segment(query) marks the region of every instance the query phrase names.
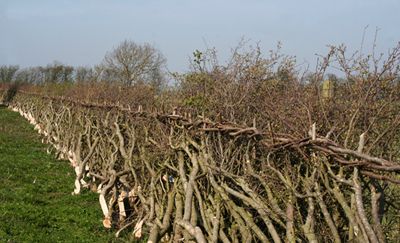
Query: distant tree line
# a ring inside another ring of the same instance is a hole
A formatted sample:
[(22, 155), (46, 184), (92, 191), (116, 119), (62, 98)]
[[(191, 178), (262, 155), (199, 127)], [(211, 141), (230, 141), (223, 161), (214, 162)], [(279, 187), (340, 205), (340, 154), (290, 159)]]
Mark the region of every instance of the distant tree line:
[(149, 44), (138, 44), (132, 41), (125, 40), (119, 45), (111, 51), (107, 53), (101, 63), (93, 67), (83, 66), (75, 67), (61, 63), (57, 61), (45, 66), (40, 66), (24, 68), (13, 65), (6, 65), (0, 66), (0, 83), (7, 83), (14, 82), (39, 85), (48, 84), (77, 83), (107, 82), (125, 86), (131, 86), (137, 84), (147, 84), (157, 88), (161, 87), (165, 81), (165, 73), (164, 69), (166, 60), (159, 50)]

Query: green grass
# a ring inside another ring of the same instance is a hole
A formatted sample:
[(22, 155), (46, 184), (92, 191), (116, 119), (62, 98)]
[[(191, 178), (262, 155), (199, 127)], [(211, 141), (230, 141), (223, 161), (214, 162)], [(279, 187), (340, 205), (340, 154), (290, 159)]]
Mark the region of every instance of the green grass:
[(74, 181), (74, 173), (68, 162), (56, 160), (53, 155), (46, 154), (46, 145), (40, 144), (40, 137), (33, 129), (31, 125), (16, 113), (0, 106), (0, 242), (116, 242), (115, 230), (108, 230), (102, 227), (102, 215), (98, 200), (97, 194), (87, 191), (77, 196), (72, 196)]

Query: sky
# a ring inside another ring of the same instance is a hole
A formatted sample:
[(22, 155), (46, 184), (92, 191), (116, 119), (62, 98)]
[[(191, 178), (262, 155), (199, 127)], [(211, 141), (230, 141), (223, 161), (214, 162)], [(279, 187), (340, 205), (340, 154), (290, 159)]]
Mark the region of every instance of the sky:
[(334, 1), (320, 0), (207, 0), (111, 0), (0, 0), (0, 65), (19, 65), (23, 67), (49, 64), (56, 60), (62, 63), (75, 66), (92, 66), (100, 63), (106, 53), (114, 48), (124, 40), (131, 40), (140, 43), (150, 43), (162, 52), (167, 59), (169, 71), (184, 72), (189, 66), (189, 58), (194, 50), (215, 47), (222, 61), (228, 57), (232, 50), (239, 42), (243, 38), (254, 44), (258, 43), (267, 56), (267, 50), (274, 49), (279, 41), (283, 44), (283, 53), (295, 56), (300, 64), (315, 66), (317, 54), (326, 54), (328, 50), (327, 45), (331, 44), (336, 45), (344, 43), (352, 50), (359, 50), (364, 36), (364, 51), (371, 47), (375, 36), (375, 29), (380, 28), (377, 37), (378, 51), (386, 52), (400, 41), (400, 0), (338, 0)]

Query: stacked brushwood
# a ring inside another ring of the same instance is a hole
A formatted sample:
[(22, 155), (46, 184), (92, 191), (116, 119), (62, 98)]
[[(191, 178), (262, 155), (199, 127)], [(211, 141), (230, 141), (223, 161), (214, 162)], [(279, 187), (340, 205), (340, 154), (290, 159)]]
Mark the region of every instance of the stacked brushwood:
[(364, 153), (364, 134), (360, 134), (359, 148), (348, 149), (330, 140), (328, 134), (319, 135), (315, 125), (310, 128), (309, 136), (297, 137), (268, 130), (259, 130), (254, 122), (252, 127), (241, 126), (227, 122), (214, 122), (203, 116), (192, 117), (184, 114), (162, 114), (142, 111), (138, 106), (134, 110), (116, 105), (87, 103), (20, 92), (14, 98), (9, 107), (27, 118), (43, 136), (43, 142), (50, 144), (59, 158), (69, 160), (76, 173), (75, 187), (72, 193), (79, 194), (85, 187), (99, 193), (99, 201), (104, 217), (104, 227), (117, 229), (117, 237), (122, 230), (131, 230), (135, 237), (140, 238), (146, 235), (149, 242), (168, 241), (173, 242), (194, 240), (198, 242), (266, 242), (327, 241), (382, 242), (393, 237), (392, 229), (400, 226), (400, 219), (386, 214), (390, 207), (385, 199), (387, 188), (396, 188), (400, 183), (400, 162), (374, 157)]

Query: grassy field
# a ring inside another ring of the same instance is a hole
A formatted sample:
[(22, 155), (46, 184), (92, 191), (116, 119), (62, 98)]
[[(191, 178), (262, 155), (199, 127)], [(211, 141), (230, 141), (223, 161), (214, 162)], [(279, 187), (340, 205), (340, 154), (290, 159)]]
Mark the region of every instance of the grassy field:
[(16, 113), (0, 106), (0, 242), (115, 242), (114, 230), (110, 231), (102, 228), (102, 214), (96, 193), (86, 192), (78, 196), (72, 196), (74, 177), (73, 170), (66, 161), (58, 161), (51, 155), (46, 154), (46, 145), (41, 144), (39, 135), (33, 130), (32, 126)]

